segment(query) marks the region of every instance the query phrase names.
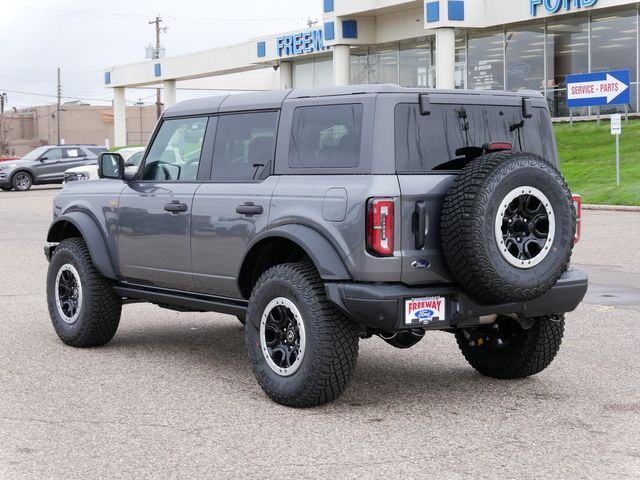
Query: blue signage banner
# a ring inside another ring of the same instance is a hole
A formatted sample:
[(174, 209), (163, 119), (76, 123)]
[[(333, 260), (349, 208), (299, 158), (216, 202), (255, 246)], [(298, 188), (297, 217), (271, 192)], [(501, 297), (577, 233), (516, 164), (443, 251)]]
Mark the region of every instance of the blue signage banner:
[(567, 107), (580, 107), (629, 104), (631, 102), (630, 71), (628, 70), (602, 72), (587, 74), (579, 74), (569, 75), (566, 77), (567, 89)]

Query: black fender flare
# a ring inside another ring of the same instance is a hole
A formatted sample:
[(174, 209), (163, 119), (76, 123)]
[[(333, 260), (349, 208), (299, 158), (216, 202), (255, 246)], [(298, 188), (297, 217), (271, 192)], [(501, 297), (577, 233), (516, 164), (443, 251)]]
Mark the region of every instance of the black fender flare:
[(68, 223), (74, 226), (81, 234), (88, 248), (92, 261), (94, 265), (101, 275), (110, 279), (117, 280), (117, 276), (102, 232), (94, 219), (89, 215), (81, 211), (75, 211), (63, 215), (55, 219), (53, 223), (50, 225), (47, 237), (47, 242), (60, 242), (64, 225)]
[(321, 278), (328, 281), (351, 280), (351, 276), (346, 267), (343, 261), (334, 247), (322, 234), (312, 228), (298, 224), (286, 224), (266, 231), (254, 238), (242, 259), (241, 266), (243, 266), (254, 247), (263, 241), (270, 238), (279, 237), (292, 241), (301, 247), (313, 262), (317, 269)]

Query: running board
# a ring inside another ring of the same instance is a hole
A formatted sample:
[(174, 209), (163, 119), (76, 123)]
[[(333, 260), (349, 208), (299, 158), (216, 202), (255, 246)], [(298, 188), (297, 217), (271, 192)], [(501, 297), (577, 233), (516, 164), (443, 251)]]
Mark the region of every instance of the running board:
[(248, 304), (248, 300), (214, 296), (203, 294), (197, 294), (175, 290), (163, 289), (154, 287), (125, 284), (120, 284), (113, 287), (116, 293), (126, 299), (124, 303), (134, 303), (141, 300), (159, 305), (165, 307), (177, 307), (176, 309), (182, 309), (196, 311), (209, 311), (239, 316), (246, 315)]

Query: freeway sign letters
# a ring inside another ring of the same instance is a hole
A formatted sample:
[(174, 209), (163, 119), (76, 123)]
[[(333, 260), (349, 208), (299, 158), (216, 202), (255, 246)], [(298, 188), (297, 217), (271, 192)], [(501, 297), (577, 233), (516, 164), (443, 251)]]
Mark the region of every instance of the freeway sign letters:
[(613, 105), (628, 104), (631, 102), (630, 75), (630, 70), (623, 70), (619, 71), (600, 72), (596, 73), (568, 75), (566, 79), (567, 87), (567, 107), (581, 107), (605, 105)]

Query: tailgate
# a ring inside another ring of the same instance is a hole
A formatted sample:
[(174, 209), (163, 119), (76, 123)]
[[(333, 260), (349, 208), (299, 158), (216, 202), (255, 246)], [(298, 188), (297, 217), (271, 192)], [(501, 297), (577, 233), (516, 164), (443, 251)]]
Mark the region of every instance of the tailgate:
[[(398, 175), (401, 194), (401, 239), (400, 243), (402, 259), (401, 282), (410, 285), (447, 283), (452, 281), (442, 254), (440, 238), (440, 218), (442, 202), (445, 195), (455, 176), (450, 174), (430, 174), (420, 175)], [(424, 236), (420, 233), (424, 227)]]

